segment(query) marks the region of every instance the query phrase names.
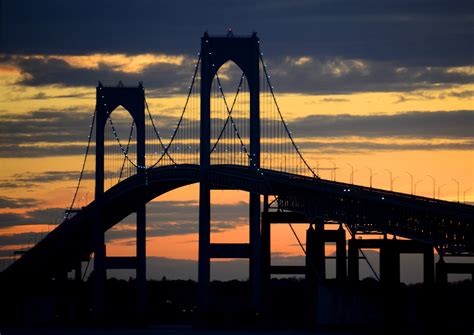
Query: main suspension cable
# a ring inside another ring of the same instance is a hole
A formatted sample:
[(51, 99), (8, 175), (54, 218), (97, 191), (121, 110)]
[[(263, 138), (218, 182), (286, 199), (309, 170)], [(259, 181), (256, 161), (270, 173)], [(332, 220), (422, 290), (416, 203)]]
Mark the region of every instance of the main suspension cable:
[(91, 141), (95, 123), (96, 113), (97, 109), (95, 109), (93, 114), (92, 116), (92, 120), (90, 125), (89, 130), (88, 140), (85, 152), (81, 170), (78, 180), (77, 186), (74, 193), (69, 209), (66, 213), (64, 218), (67, 220), (72, 210), (79, 191), (80, 185), (82, 181), (86, 164), (87, 159), (90, 148)]

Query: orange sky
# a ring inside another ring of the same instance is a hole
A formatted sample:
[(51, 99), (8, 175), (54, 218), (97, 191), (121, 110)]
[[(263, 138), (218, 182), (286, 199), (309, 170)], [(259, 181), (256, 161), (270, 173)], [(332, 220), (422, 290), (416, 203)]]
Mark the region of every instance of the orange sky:
[[(369, 167), (376, 173), (373, 180), (374, 187), (389, 189), (389, 173), (384, 169), (389, 169), (396, 178), (394, 190), (410, 193), (410, 173), (415, 176), (415, 181), (422, 180), (417, 185), (417, 195), (432, 196), (432, 181), (427, 175), (435, 176), (437, 186), (444, 185), (440, 190), (441, 199), (457, 201), (457, 185), (452, 179), (459, 181), (461, 202), (464, 191), (474, 186), (474, 155), (472, 150), (408, 150), (352, 152), (331, 154), (321, 152), (316, 145), (304, 155), (314, 168), (319, 164), (322, 178), (331, 178), (331, 171), (325, 169), (337, 164), (337, 181), (349, 182), (351, 165), (355, 166), (354, 180), (356, 184), (369, 185)], [(410, 111), (453, 111), (474, 109), (472, 99), (457, 97), (453, 93), (473, 90), (474, 86), (466, 84), (448, 88), (433, 88), (427, 91), (375, 93), (371, 92), (335, 95), (279, 94), (277, 98), (291, 129), (292, 120), (310, 115), (327, 114), (373, 115), (384, 114), (390, 115)], [(55, 85), (35, 87), (29, 87), (14, 84), (23, 76), (16, 67), (0, 66), (0, 109), (3, 114), (26, 114), (32, 111), (45, 109), (62, 110), (72, 107), (78, 107), (92, 112), (94, 108), (95, 87), (63, 87)], [(0, 196), (15, 199), (29, 198), (37, 201), (32, 205), (14, 208), (10, 207), (0, 208), (0, 213), (25, 213), (34, 209), (65, 208), (69, 205), (75, 183), (74, 179), (38, 184), (34, 187), (0, 188)], [(179, 55), (149, 54), (130, 56), (119, 54), (95, 54), (84, 56), (55, 56), (78, 68), (95, 68), (102, 62), (112, 64), (122, 71), (139, 73), (145, 67), (156, 62), (181, 64), (183, 57)], [(82, 157), (77, 155), (32, 158), (0, 158), (0, 180), (15, 181), (15, 175), (53, 171), (80, 171)], [(149, 238), (147, 250), (148, 255), (172, 258), (197, 259), (197, 234), (186, 234)], [(302, 255), (301, 251), (288, 227), (283, 225), (274, 228), (272, 236), (272, 251), (286, 255)], [(168, 115), (178, 116), (185, 99), (182, 95), (148, 98), (153, 116), (158, 119), (162, 110)], [(232, 229), (212, 235), (212, 242), (248, 242), (248, 226), (238, 225)], [(153, 201), (198, 201), (198, 185), (191, 185), (166, 194)], [(235, 191), (213, 191), (212, 198), (213, 204), (233, 205), (248, 199), (247, 193)], [(427, 143), (457, 141), (463, 143), (464, 139), (389, 138), (380, 137), (369, 140), (378, 143)], [(134, 255), (134, 248), (130, 239), (117, 239), (108, 244), (108, 254), (113, 255)], [(29, 232), (45, 232), (52, 226), (35, 225), (0, 227), (0, 236)], [(311, 141), (329, 141), (365, 142), (367, 138), (354, 137), (324, 138), (313, 137)], [(81, 196), (91, 198), (92, 183), (88, 182), (89, 192), (81, 189)], [(466, 192), (466, 201), (474, 201), (474, 190)], [(53, 225), (61, 221), (58, 217), (51, 216), (49, 224)], [(297, 227), (297, 232), (303, 238), (305, 227)], [(18, 245), (0, 246), (4, 250), (15, 249)], [(39, 93), (52, 97), (41, 99), (33, 98)], [(473, 71), (468, 68), (453, 68), (452, 71)], [(80, 97), (57, 97), (80, 93)], [(83, 129), (85, 139), (88, 129)], [(228, 221), (233, 223), (233, 218), (229, 216)], [(298, 141), (298, 133), (293, 134)]]

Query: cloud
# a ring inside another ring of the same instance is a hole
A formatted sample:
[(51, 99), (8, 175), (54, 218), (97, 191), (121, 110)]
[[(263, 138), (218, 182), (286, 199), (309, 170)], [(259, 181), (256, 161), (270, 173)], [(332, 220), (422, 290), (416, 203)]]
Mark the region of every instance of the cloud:
[(328, 137), (357, 136), (369, 138), (376, 137), (438, 138), (473, 138), (474, 120), (474, 111), (464, 110), (458, 111), (416, 112), (407, 112), (390, 115), (350, 115), (346, 114), (338, 115), (312, 115), (291, 121), (289, 125), (294, 132), (296, 138), (301, 137)]
[(56, 95), (49, 95), (45, 93), (40, 91), (32, 96), (30, 99), (37, 100), (57, 99), (68, 98), (81, 98), (85, 97), (90, 94), (88, 93), (66, 94)]
[(30, 188), (34, 186), (35, 186), (35, 184), (29, 183), (17, 182), (6, 180), (2, 181), (0, 181), (0, 188), (6, 189), (25, 188)]
[(345, 102), (349, 102), (349, 100), (348, 99), (338, 98), (325, 98), (320, 101), (325, 102), (332, 102), (336, 103)]
[(0, 228), (10, 227), (24, 225), (43, 225), (56, 224), (60, 223), (64, 216), (64, 208), (47, 208), (43, 209), (39, 209), (29, 210), (21, 214), (19, 213), (7, 213), (9, 212), (0, 213)]
[(76, 108), (70, 108), (62, 110), (43, 110), (33, 111), (29, 113), (15, 114), (5, 114), (0, 117), (0, 146), (8, 149), (9, 146), (14, 145), (33, 143), (38, 147), (37, 143), (46, 142), (70, 142), (83, 141), (87, 139), (88, 132), (92, 117), (92, 111), (85, 112)]
[(22, 208), (35, 206), (39, 203), (36, 199), (26, 198), (15, 198), (0, 196), (0, 208)]
[(264, 52), (272, 56), (281, 53), (283, 40), (285, 48), (294, 55), (301, 55), (396, 61), (405, 65), (410, 64), (461, 66), (472, 63), (472, 31), (468, 29), (474, 9), (473, 1), (427, 0), (413, 0), (391, 1), (387, 0), (351, 1), (308, 1), (296, 2), (289, 0), (240, 1), (235, 0), (227, 1), (225, 6), (212, 0), (194, 1), (136, 1), (116, 0), (112, 6), (106, 1), (85, 0), (78, 3), (50, 1), (35, 2), (20, 0), (3, 3), (3, 13), (1, 19), (3, 31), (2, 49), (8, 53), (82, 54), (89, 53), (143, 53), (154, 52), (190, 54), (198, 51), (201, 34), (207, 29), (213, 34), (224, 34), (230, 25), (236, 34), (248, 34), (253, 30), (258, 31), (264, 42)]
[[(36, 241), (40, 241), (43, 236), (44, 238), (45, 234), (46, 233), (37, 233), (29, 232), (25, 233), (9, 234), (4, 235), (0, 235), (0, 246), (5, 246), (9, 245), (13, 246), (18, 245), (34, 245), (35, 240)], [(10, 254), (14, 253), (10, 250)]]
[[(13, 174), (10, 178), (17, 182), (36, 183), (47, 183), (51, 182), (62, 181), (77, 180), (79, 172), (77, 171), (45, 171), (37, 173), (29, 172), (17, 174)], [(84, 171), (83, 175), (83, 179), (95, 179), (95, 171)]]
[[(453, 87), (474, 82), (474, 71), (455, 71), (449, 67), (438, 67), (414, 65), (401, 67), (397, 62), (382, 60), (352, 59), (337, 57), (330, 58), (305, 56), (294, 57), (284, 55), (269, 59), (267, 68), (277, 93), (330, 94), (347, 94), (361, 92), (406, 92)], [(107, 84), (114, 84), (121, 80), (125, 83), (135, 85), (143, 81), (151, 96), (166, 96), (186, 93), (191, 80), (195, 62), (193, 58), (182, 56), (182, 63), (157, 62), (145, 65), (135, 72), (127, 71), (119, 68), (113, 63), (117, 55), (102, 55), (104, 59), (96, 68), (83, 67), (67, 61), (69, 56), (16, 56), (4, 57), (4, 63), (18, 68), (22, 75), (16, 85), (39, 87), (57, 85), (64, 87), (94, 87), (99, 80)], [(239, 78), (241, 74), (239, 67), (229, 67), (221, 70), (226, 74), (221, 76), (225, 89), (229, 87), (228, 77)], [(42, 99), (46, 96), (40, 92), (36, 97)], [(325, 102), (337, 102), (333, 99)]]
[[(76, 107), (62, 110), (40, 110), (19, 114), (7, 113), (0, 115), (0, 157), (33, 157), (56, 156), (84, 154), (85, 147), (90, 125), (92, 120), (92, 113)], [(130, 118), (123, 117), (119, 114), (112, 114), (115, 126), (123, 141), (127, 138), (130, 127)], [(162, 134), (166, 134), (167, 130), (173, 129), (178, 117), (162, 115), (155, 122)], [(111, 132), (109, 125), (105, 130)]]
[[(193, 234), (198, 232), (198, 216), (199, 212), (198, 203), (194, 201), (161, 201), (159, 202), (152, 202), (147, 205), (147, 237), (182, 235)], [(212, 220), (211, 229), (213, 233), (221, 232), (227, 229), (231, 229), (247, 223), (248, 213), (248, 209), (247, 204), (241, 202), (234, 204), (216, 204), (212, 205)], [(108, 231), (106, 236), (109, 241), (134, 237), (136, 233), (134, 229), (129, 229), (117, 226), (117, 228)], [(134, 225), (133, 217), (130, 217), (121, 222), (126, 225)]]
[[(150, 202), (147, 206), (147, 233), (148, 237), (159, 236), (184, 235), (198, 232), (198, 203), (194, 201), (163, 201), (159, 202)], [(64, 215), (64, 208), (46, 208), (26, 211), (25, 213), (0, 213), (0, 228), (3, 228), (22, 225), (47, 224), (57, 224), (61, 222)], [(212, 226), (213, 232), (220, 232), (226, 229), (230, 229), (247, 223), (248, 213), (248, 206), (244, 203), (240, 202), (235, 204), (214, 204), (212, 208)], [(135, 236), (135, 230), (127, 227), (134, 224), (133, 215), (122, 221), (121, 226), (107, 232), (107, 240), (123, 239)], [(35, 202), (29, 199), (17, 200), (17, 204), (31, 205)], [(14, 202), (8, 198), (0, 198), (0, 204), (4, 201)]]
[[(469, 139), (473, 137), (472, 130), (474, 126), (474, 110), (423, 112), (419, 111), (407, 112), (390, 115), (379, 114), (375, 115), (311, 115), (293, 120), (288, 124), (299, 144), (313, 150), (312, 144), (304, 139), (310, 137), (343, 137), (354, 136), (366, 138), (365, 144), (360, 144), (360, 149), (367, 148), (371, 150), (402, 150), (409, 149), (430, 150), (451, 148), (464, 150), (472, 147), (472, 143), (453, 143), (443, 142), (416, 144), (396, 143), (390, 144), (371, 143), (373, 138), (389, 138), (393, 137), (431, 139), (438, 138), (461, 139)], [(63, 110), (41, 110), (19, 115), (13, 114), (0, 115), (0, 157), (46, 157), (72, 155), (83, 155), (85, 150), (87, 134), (91, 120), (91, 115), (78, 109)], [(0, 188), (14, 188), (25, 184), (18, 185), (18, 181), (32, 185), (40, 182), (75, 179), (78, 174), (73, 171), (47, 171), (40, 174), (26, 174), (13, 176), (7, 180), (0, 180)], [(166, 143), (168, 133), (174, 128), (176, 117), (160, 115), (157, 126)], [(114, 115), (114, 121), (124, 144), (130, 120), (119, 117)], [(156, 151), (156, 147), (150, 144), (146, 151)], [(321, 142), (316, 145), (326, 147), (332, 145)], [(262, 126), (268, 126), (268, 120), (262, 119)], [(236, 117), (236, 123), (239, 127), (243, 122)], [(183, 131), (189, 122), (184, 121), (183, 126)], [(90, 170), (85, 177), (93, 177)], [(92, 145), (91, 154), (95, 151)]]
[[(107, 85), (115, 84), (121, 81), (127, 85), (136, 85), (140, 82), (144, 82), (145, 87), (153, 90), (154, 95), (184, 94), (191, 81), (190, 77), (193, 72), (195, 62), (194, 58), (183, 57), (183, 62), (177, 63), (163, 62), (159, 61), (145, 65), (135, 71), (119, 68), (113, 63), (115, 59), (114, 55), (103, 55), (104, 59), (96, 68), (84, 67), (67, 61), (68, 57), (50, 56), (16, 56), (3, 56), (4, 63), (18, 68), (21, 73), (21, 77), (15, 84), (20, 85), (38, 87), (53, 85), (59, 85), (65, 87), (95, 87), (99, 81)], [(71, 94), (71, 95), (56, 96), (60, 98), (71, 97), (81, 97), (85, 94)], [(43, 99), (48, 96), (40, 93), (32, 98)]]
[(474, 150), (474, 141), (452, 142), (428, 143), (430, 142), (420, 143), (397, 143), (395, 138), (392, 143), (381, 143), (366, 141), (352, 141), (350, 140), (325, 142), (321, 141), (302, 142), (298, 140), (297, 144), (303, 149), (304, 153), (344, 154), (351, 153), (372, 153), (376, 151), (423, 151), (446, 150), (461, 150), (470, 151)]
[(396, 62), (378, 61), (370, 61), (361, 59), (323, 58), (310, 58), (310, 61), (300, 64), (297, 58), (287, 57), (279, 61), (275, 60), (268, 62), (268, 70), (271, 75), (271, 80), (275, 87), (277, 93), (331, 94), (347, 94), (363, 92), (406, 92), (453, 87), (474, 82), (474, 72), (453, 71), (449, 68), (441, 67), (415, 66), (400, 67)]
[(440, 97), (438, 98), (453, 97), (461, 99), (470, 99), (474, 97), (474, 90), (463, 90), (465, 91), (456, 92), (452, 92), (445, 94), (440, 95)]

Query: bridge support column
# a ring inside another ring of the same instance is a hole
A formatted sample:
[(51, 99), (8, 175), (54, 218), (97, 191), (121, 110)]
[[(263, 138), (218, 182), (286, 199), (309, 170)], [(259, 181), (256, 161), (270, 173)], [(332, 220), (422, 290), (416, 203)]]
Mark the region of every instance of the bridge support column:
[(251, 250), (250, 261), (250, 269), (251, 298), (251, 307), (257, 312), (261, 309), (262, 299), (263, 280), (262, 271), (262, 248), (261, 237), (260, 214), (260, 194), (251, 193), (250, 196), (249, 220), (250, 228), (250, 246)]
[(447, 283), (448, 281), (448, 274), (446, 270), (446, 264), (444, 260), (443, 256), (440, 255), (439, 261), (436, 264), (436, 283), (439, 284), (443, 285)]
[(423, 256), (423, 280), (425, 285), (432, 285), (434, 282), (434, 250), (432, 246), (428, 245), (424, 247)]
[(140, 205), (136, 213), (137, 226), (136, 231), (136, 248), (137, 262), (136, 267), (137, 311), (138, 315), (143, 315), (146, 310), (146, 205)]
[(306, 281), (310, 283), (310, 285), (316, 281), (317, 277), (317, 273), (315, 253), (315, 231), (311, 223), (306, 232), (306, 256), (305, 260), (306, 270)]
[(323, 281), (326, 277), (326, 267), (325, 260), (326, 262), (325, 249), (325, 241), (326, 243), (324, 221), (319, 219), (316, 223), (316, 228), (314, 231), (314, 248), (313, 250), (314, 264), (318, 275)]
[(212, 67), (212, 61), (209, 56), (210, 51), (208, 37), (206, 33), (201, 39), (201, 69), (200, 106), (201, 110), (200, 115), (200, 174), (199, 207), (199, 239), (198, 262), (198, 284), (197, 301), (201, 320), (209, 312), (210, 264), (210, 217), (211, 213), (210, 202), (210, 187), (208, 179), (208, 175), (210, 166), (210, 143), (211, 133), (210, 96), (213, 78), (215, 73)]
[(307, 245), (306, 250), (307, 256), (306, 254), (307, 263), (308, 271), (316, 272), (317, 277), (321, 279), (326, 279), (326, 265), (325, 242), (334, 242), (336, 245), (336, 278), (339, 280), (345, 280), (347, 276), (346, 247), (346, 232), (341, 226), (336, 230), (328, 230), (324, 229), (324, 221), (317, 222), (317, 225), (315, 230), (311, 224), (307, 231), (306, 240)]
[(347, 276), (346, 253), (346, 233), (341, 224), (337, 231), (336, 236), (336, 278), (339, 280), (345, 280)]
[(209, 251), (210, 247), (210, 189), (207, 180), (207, 176), (201, 176), (199, 207), (199, 227), (198, 276), (198, 306), (201, 312), (207, 312), (209, 307), (210, 270), (210, 255)]
[(271, 277), (270, 266), (271, 268), (271, 224), (266, 213), (268, 213), (269, 208), (268, 201), (268, 197), (266, 194), (264, 197), (264, 207), (261, 219), (261, 230), (262, 260), (262, 278), (264, 290), (263, 294), (264, 296), (264, 301), (268, 301), (269, 294), (268, 294)]
[(388, 286), (393, 285), (399, 284), (400, 280), (400, 252), (398, 249), (398, 240), (389, 240), (385, 237), (382, 243), (383, 243), (380, 249), (380, 278), (381, 282)]
[(359, 249), (357, 245), (357, 241), (354, 234), (354, 236), (348, 241), (348, 276), (351, 281), (358, 281), (359, 279)]
[[(95, 225), (96, 234), (95, 238), (94, 255), (94, 291), (93, 296), (94, 306), (93, 310), (96, 318), (100, 318), (104, 314), (105, 310), (105, 292), (106, 270), (105, 264), (106, 252), (106, 248), (105, 243), (104, 234), (101, 228), (103, 224), (101, 219), (102, 215), (97, 213)], [(98, 230), (101, 230), (99, 233)]]

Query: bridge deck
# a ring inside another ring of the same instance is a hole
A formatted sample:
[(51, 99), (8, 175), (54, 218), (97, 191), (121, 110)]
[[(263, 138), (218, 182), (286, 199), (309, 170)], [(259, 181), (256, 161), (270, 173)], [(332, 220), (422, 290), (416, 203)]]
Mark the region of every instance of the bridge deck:
[[(244, 166), (224, 165), (215, 165), (211, 167), (210, 180), (212, 187), (218, 189), (236, 189), (278, 196), (280, 208), (303, 215), (310, 221), (321, 220), (330, 220), (347, 224), (351, 230), (372, 231), (387, 233), (428, 243), (443, 252), (461, 254), (474, 254), (474, 206), (473, 206), (359, 186), (262, 169), (257, 171)], [(61, 224), (5, 271), (5, 275), (27, 275), (33, 277), (53, 276), (59, 271), (69, 271), (80, 261), (88, 259), (93, 250), (93, 228), (95, 220), (96, 202), (92, 202), (81, 211)], [(104, 222), (104, 231), (109, 229), (135, 210), (140, 205), (176, 188), (199, 182), (199, 165), (176, 165), (150, 169), (144, 176), (135, 175), (114, 186), (105, 193)]]

